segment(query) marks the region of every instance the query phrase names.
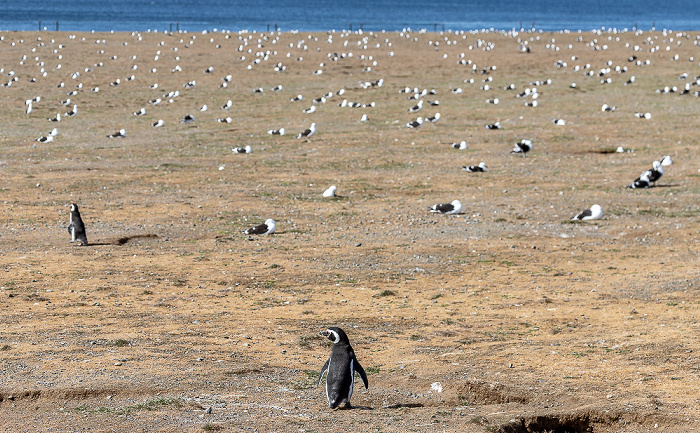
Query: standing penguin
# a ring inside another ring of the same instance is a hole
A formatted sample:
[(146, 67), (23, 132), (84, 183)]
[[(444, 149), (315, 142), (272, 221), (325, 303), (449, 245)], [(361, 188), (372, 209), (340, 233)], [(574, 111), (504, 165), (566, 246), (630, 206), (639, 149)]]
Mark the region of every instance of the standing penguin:
[(78, 241), (80, 245), (85, 246), (88, 244), (85, 228), (84, 224), (81, 218), (79, 210), (77, 204), (71, 204), (71, 208), (70, 221), (68, 228), (68, 230), (71, 235), (71, 242)]
[(352, 347), (347, 336), (343, 330), (337, 327), (331, 327), (326, 330), (319, 333), (326, 337), (334, 343), (329, 358), (322, 367), (317, 384), (320, 384), (323, 375), (327, 370), (326, 383), (326, 391), (329, 407), (334, 409), (344, 402), (346, 408), (351, 408), (350, 399), (353, 393), (354, 385), (354, 374), (356, 370), (362, 379), (366, 390), (368, 387), (368, 382), (366, 374), (356, 357)]

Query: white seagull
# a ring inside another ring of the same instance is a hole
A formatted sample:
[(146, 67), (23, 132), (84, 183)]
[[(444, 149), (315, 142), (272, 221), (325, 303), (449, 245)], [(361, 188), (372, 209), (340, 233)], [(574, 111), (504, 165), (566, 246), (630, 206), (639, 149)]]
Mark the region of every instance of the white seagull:
[(122, 138), (126, 136), (126, 132), (125, 129), (120, 129), (119, 131), (112, 134), (110, 134), (106, 137), (113, 138)]
[(601, 206), (595, 203), (591, 208), (583, 211), (571, 218), (571, 220), (587, 221), (588, 220), (596, 220), (601, 219), (603, 215), (603, 211)]
[(303, 137), (307, 139), (308, 140), (311, 136), (315, 134), (316, 130), (316, 123), (312, 123), (310, 127), (310, 128), (307, 129), (299, 133), (295, 138), (299, 139)]
[(156, 122), (151, 123), (151, 126), (154, 127), (161, 127), (165, 124), (164, 123), (163, 119), (160, 119)]
[(250, 145), (246, 145), (245, 147), (236, 147), (232, 148), (232, 150), (234, 153), (241, 154), (247, 154), (252, 152), (252, 149)]
[(466, 150), (468, 149), (468, 145), (466, 141), (462, 140), (464, 141), (452, 143), (451, 146), (455, 149), (462, 150)]
[(446, 215), (451, 215), (460, 213), (462, 209), (462, 203), (458, 200), (454, 200), (450, 203), (436, 204), (429, 208), (429, 212), (440, 213)]
[(523, 139), (519, 142), (516, 142), (513, 149), (510, 153), (519, 153), (524, 155), (529, 152), (532, 148), (532, 141), (528, 139)]
[(244, 231), (244, 234), (251, 235), (251, 234), (260, 235), (265, 235), (274, 233), (276, 230), (276, 222), (272, 219), (267, 219), (264, 223), (254, 227), (248, 229)]
[(487, 168), (485, 162), (481, 162), (477, 165), (467, 166), (463, 166), (462, 169), (468, 172), (486, 172)]
[(331, 198), (336, 196), (336, 192), (337, 188), (335, 185), (333, 185), (331, 186), (323, 192), (322, 196), (325, 198)]

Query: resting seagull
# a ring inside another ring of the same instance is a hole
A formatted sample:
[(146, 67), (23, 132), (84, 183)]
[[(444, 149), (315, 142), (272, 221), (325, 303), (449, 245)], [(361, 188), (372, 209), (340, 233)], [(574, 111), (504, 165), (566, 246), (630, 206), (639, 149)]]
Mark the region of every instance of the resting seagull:
[(187, 124), (193, 122), (194, 122), (195, 118), (193, 115), (187, 114), (181, 120), (180, 118), (180, 123), (184, 123)]
[(462, 203), (458, 200), (454, 200), (450, 203), (440, 204), (436, 204), (429, 208), (429, 212), (440, 213), (446, 215), (451, 215), (460, 213), (462, 209)]
[(417, 112), (421, 110), (423, 107), (423, 100), (419, 100), (417, 104), (409, 109), (408, 112), (411, 113)]
[(466, 171), (472, 173), (477, 172), (486, 172), (487, 168), (485, 162), (481, 162), (478, 165), (466, 166), (461, 167)]
[(126, 133), (125, 129), (120, 129), (119, 131), (112, 134), (110, 134), (106, 137), (113, 138), (121, 138), (125, 137)]
[(312, 123), (310, 127), (297, 135), (296, 138), (299, 139), (303, 137), (307, 139), (308, 140), (311, 136), (315, 134), (316, 130), (316, 124)]
[(586, 209), (570, 219), (573, 220), (584, 221), (591, 220), (596, 220), (601, 219), (603, 215), (603, 211), (601, 206), (595, 203), (590, 209)]
[(466, 141), (462, 140), (464, 141), (452, 143), (451, 146), (455, 149), (462, 150), (466, 150), (468, 149), (468, 145)]
[(519, 153), (523, 155), (524, 155), (529, 152), (532, 148), (532, 141), (528, 139), (523, 139), (519, 142), (516, 142), (513, 149), (510, 153)]
[(265, 235), (274, 233), (276, 229), (276, 225), (274, 219), (267, 219), (264, 223), (254, 227), (248, 229), (244, 231), (244, 234), (251, 235), (251, 234), (260, 235)]
[(160, 119), (156, 122), (151, 123), (151, 126), (154, 127), (161, 127), (165, 124), (164, 123), (163, 119)]
[(271, 129), (266, 132), (271, 135), (285, 135), (285, 128), (282, 128), (278, 129)]
[(432, 123), (436, 123), (441, 117), (440, 113), (439, 112), (434, 115), (434, 116), (428, 117), (424, 120), (431, 122)]
[(331, 186), (323, 192), (322, 196), (325, 198), (329, 198), (336, 197), (337, 186), (333, 185)]
[(405, 125), (406, 127), (411, 128), (417, 128), (421, 126), (423, 122), (423, 118), (422, 117), (418, 117), (416, 120), (409, 122)]
[(232, 148), (232, 150), (234, 153), (241, 154), (247, 154), (252, 152), (252, 149), (250, 145), (246, 145), (245, 147), (236, 147)]
[(499, 121), (494, 122), (496, 123), (484, 125), (486, 129), (495, 130), (501, 129), (501, 125)]

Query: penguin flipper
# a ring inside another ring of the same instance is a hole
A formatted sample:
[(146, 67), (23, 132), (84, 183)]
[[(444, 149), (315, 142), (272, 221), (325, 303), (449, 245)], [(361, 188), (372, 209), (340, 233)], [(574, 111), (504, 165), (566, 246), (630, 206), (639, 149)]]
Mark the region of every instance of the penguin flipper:
[(317, 383), (317, 387), (320, 383), (324, 373), (327, 369), (329, 365), (330, 359), (330, 357), (325, 363), (322, 368), (320, 372), (319, 377)]
[(357, 371), (362, 379), (364, 384), (365, 388), (368, 389), (368, 380), (365, 372), (363, 368), (360, 364), (358, 360), (355, 358), (354, 362), (355, 366), (355, 371)]
[(75, 225), (71, 222), (68, 226), (68, 231), (71, 235), (72, 234), (72, 230), (74, 226)]

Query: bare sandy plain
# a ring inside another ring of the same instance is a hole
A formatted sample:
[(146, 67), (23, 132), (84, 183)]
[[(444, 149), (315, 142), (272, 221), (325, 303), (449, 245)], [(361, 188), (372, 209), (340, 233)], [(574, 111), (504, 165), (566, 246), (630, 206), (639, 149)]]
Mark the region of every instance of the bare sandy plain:
[[(700, 186), (698, 143), (700, 52), (697, 33), (605, 32), (597, 33), (241, 33), (1, 33), (0, 47), (3, 109), (0, 115), (0, 225), (0, 430), (8, 432), (217, 431), (451, 431), (547, 432), (691, 431), (700, 427), (698, 307)], [(356, 389), (353, 410), (331, 411), (316, 380), (331, 344), (317, 333), (332, 324), (344, 328), (369, 376), (369, 390)], [(624, 188), (665, 154), (675, 160), (655, 187), (638, 191)], [(91, 245), (82, 248), (68, 242), (69, 203), (80, 205)], [(405, 87), (432, 90), (421, 112), (411, 114)], [(604, 208), (603, 220), (573, 224), (569, 218), (596, 202)], [(428, 206), (456, 199), (465, 205), (462, 215), (429, 214)], [(252, 237), (241, 232), (271, 217), (278, 223), (275, 235)], [(525, 157), (510, 154), (514, 142), (532, 138), (534, 149)], [(438, 113), (442, 119), (411, 130), (406, 122)], [(319, 131), (308, 141), (293, 138), (314, 121)], [(468, 174), (461, 166), (486, 162), (486, 173)], [(302, 112), (329, 91), (334, 93), (310, 115)], [(526, 106), (533, 98), (515, 96), (536, 87), (538, 107)], [(52, 143), (35, 142), (56, 126), (59, 132)], [(339, 198), (322, 199), (322, 191), (335, 183)], [(78, 116), (66, 117), (66, 98), (78, 106)], [(253, 153), (235, 155), (230, 149), (247, 145)], [(284, 127), (286, 136), (270, 136), (266, 130)], [(469, 150), (454, 150), (450, 144), (465, 140)], [(187, 113), (196, 116), (191, 125), (178, 122)], [(339, 107), (343, 99), (368, 106)], [(106, 138), (123, 127), (126, 138)], [(39, 97), (27, 115), (25, 100)], [(617, 106), (616, 112), (601, 111), (602, 104)], [(502, 130), (484, 128), (499, 120)], [(614, 153), (619, 145), (634, 152)], [(383, 79), (382, 86), (362, 86)], [(48, 122), (59, 112), (62, 122)], [(147, 115), (133, 116), (143, 106)]]

